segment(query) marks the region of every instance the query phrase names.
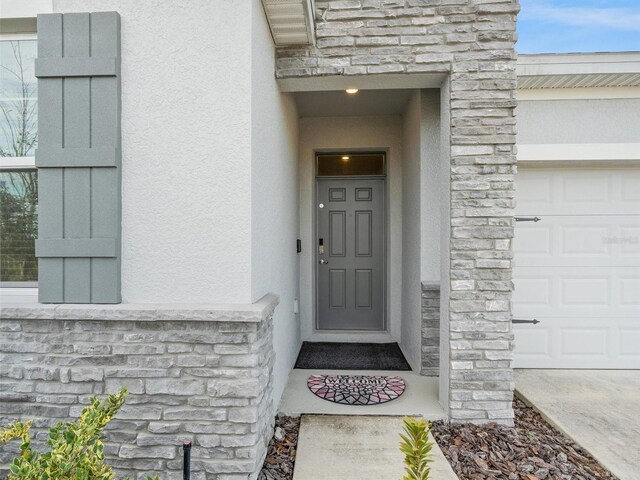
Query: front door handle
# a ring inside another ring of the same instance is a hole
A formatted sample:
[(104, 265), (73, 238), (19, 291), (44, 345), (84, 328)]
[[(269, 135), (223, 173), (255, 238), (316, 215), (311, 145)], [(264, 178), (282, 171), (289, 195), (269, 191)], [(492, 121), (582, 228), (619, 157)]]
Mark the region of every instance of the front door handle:
[(320, 259), (319, 262), (320, 264), (325, 265), (323, 264), (328, 264), (329, 262), (323, 259)]

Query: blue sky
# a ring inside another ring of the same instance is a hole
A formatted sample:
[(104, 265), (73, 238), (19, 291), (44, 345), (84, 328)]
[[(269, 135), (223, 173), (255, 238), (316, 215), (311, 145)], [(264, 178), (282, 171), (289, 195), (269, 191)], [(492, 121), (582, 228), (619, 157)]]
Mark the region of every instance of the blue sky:
[(518, 42), (515, 49), (520, 53), (606, 52), (615, 51), (640, 51), (640, 0), (520, 0), (521, 10), (518, 19)]

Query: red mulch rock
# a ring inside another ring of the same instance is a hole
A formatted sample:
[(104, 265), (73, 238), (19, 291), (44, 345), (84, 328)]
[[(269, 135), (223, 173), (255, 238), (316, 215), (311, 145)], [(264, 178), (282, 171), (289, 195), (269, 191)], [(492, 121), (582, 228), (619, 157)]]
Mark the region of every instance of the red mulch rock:
[(293, 469), (294, 467), (300, 422), (300, 417), (276, 416), (274, 435), (269, 444), (266, 458), (262, 469), (257, 480), (291, 480), (293, 476)]
[(442, 421), (433, 422), (431, 432), (460, 480), (616, 480), (614, 476), (602, 467), (583, 449), (549, 425), (537, 412), (516, 398), (514, 402), (515, 418), (515, 426), (511, 428), (494, 424), (480, 426), (469, 424), (452, 424)]

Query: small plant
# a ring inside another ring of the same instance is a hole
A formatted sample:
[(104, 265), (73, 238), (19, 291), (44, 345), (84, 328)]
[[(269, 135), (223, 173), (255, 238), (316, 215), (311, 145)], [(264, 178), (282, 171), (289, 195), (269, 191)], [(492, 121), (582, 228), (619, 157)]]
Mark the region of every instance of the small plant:
[(109, 395), (103, 403), (96, 397), (92, 397), (88, 406), (84, 408), (78, 421), (74, 423), (59, 423), (49, 430), (49, 438), (47, 442), (51, 450), (42, 454), (32, 449), (30, 435), (31, 421), (15, 423), (0, 431), (0, 441), (5, 442), (18, 438), (22, 440), (20, 456), (16, 457), (10, 465), (8, 480), (113, 480), (116, 474), (105, 463), (102, 433), (107, 424), (123, 404), (128, 393), (126, 388), (122, 388), (119, 393)]
[(430, 469), (428, 465), (432, 461), (430, 453), (434, 443), (428, 440), (431, 426), (426, 420), (409, 417), (404, 417), (404, 430), (405, 434), (400, 434), (401, 439), (400, 448), (405, 457), (404, 461), (405, 467), (405, 475), (402, 480), (428, 480), (430, 475)]

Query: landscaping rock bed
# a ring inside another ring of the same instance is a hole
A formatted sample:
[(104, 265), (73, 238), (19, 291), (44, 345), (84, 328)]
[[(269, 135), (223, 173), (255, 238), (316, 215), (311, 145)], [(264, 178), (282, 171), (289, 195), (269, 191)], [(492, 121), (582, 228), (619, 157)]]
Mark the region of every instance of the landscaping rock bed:
[(431, 432), (456, 473), (461, 480), (616, 480), (614, 476), (598, 464), (586, 451), (552, 427), (533, 409), (528, 407), (517, 398), (514, 402), (515, 418), (515, 426), (511, 428), (492, 424), (481, 426), (469, 424), (452, 424), (442, 421), (433, 422)]
[[(533, 409), (514, 399), (515, 426), (510, 428), (493, 424), (479, 426), (470, 424), (450, 424), (444, 421), (432, 422), (432, 434), (460, 480), (616, 480), (616, 477), (599, 465), (586, 451), (552, 427)], [(277, 416), (274, 436), (269, 444), (266, 459), (257, 480), (292, 480), (300, 423), (300, 417)]]
[(274, 435), (269, 444), (266, 458), (262, 469), (257, 480), (291, 480), (293, 476), (293, 470), (295, 461), (300, 421), (300, 417), (276, 416)]

